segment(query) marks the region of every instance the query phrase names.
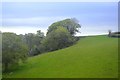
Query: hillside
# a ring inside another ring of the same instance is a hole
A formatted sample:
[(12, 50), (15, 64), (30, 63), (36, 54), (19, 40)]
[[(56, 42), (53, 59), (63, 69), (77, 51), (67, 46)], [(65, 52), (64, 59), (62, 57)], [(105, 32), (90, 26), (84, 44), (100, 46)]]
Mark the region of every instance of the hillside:
[(70, 47), (60, 50), (52, 52), (47, 53), (33, 57), (29, 58), (26, 64), (21, 64), (18, 70), (13, 71), (11, 74), (4, 74), (3, 77), (7, 77), (28, 78), (75, 78), (73, 77), (80, 78), (116, 78), (118, 74), (118, 38), (110, 38), (106, 36), (96, 36), (92, 37), (89, 37), (83, 38), (80, 40), (74, 45)]

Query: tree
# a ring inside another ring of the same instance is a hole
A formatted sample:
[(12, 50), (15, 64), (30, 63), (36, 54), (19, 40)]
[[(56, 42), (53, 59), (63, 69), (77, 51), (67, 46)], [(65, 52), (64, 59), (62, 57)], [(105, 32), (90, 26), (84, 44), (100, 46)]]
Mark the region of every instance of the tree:
[(27, 51), (27, 46), (24, 44), (23, 44), (21, 39), (19, 38), (21, 37), (13, 33), (2, 33), (2, 57), (3, 71), (7, 71), (11, 68), (9, 67), (13, 65), (18, 65), (18, 64), (20, 60), (24, 62), (27, 58), (27, 54), (26, 54), (28, 50)]
[(70, 19), (66, 19), (61, 21), (56, 22), (49, 26), (47, 34), (48, 34), (54, 30), (58, 28), (58, 26), (62, 26), (68, 30), (73, 37), (76, 33), (77, 32), (79, 32), (79, 28), (81, 27), (80, 24), (79, 24), (77, 19), (73, 18)]
[(28, 45), (29, 51), (32, 49), (34, 42), (33, 44), (34, 34), (32, 33), (27, 33), (29, 34), (25, 34), (25, 43)]
[(52, 51), (64, 48), (70, 46), (72, 43), (72, 35), (71, 37), (70, 32), (67, 32), (69, 31), (65, 28), (61, 26), (57, 26), (57, 29), (56, 29), (49, 33), (46, 37), (42, 42), (43, 46), (44, 44), (45, 50), (46, 51)]
[(108, 36), (110, 37), (112, 32), (110, 31), (112, 30), (108, 30), (108, 34), (109, 32)]
[(69, 19), (67, 19), (60, 21), (56, 22), (49, 26), (48, 30), (47, 35), (45, 38), (42, 42), (42, 49), (44, 49), (44, 51), (51, 51), (64, 48), (69, 46), (76, 42), (78, 38), (75, 37), (76, 32), (79, 32), (79, 28), (81, 27), (79, 24), (77, 19), (73, 18)]
[(42, 39), (44, 38), (44, 35), (43, 31), (42, 33), (40, 29), (39, 31), (38, 29), (37, 34), (30, 33), (26, 34), (25, 35), (25, 43), (28, 45), (29, 49), (29, 53), (27, 53), (31, 56), (37, 55), (37, 54), (41, 53), (41, 52), (39, 48), (41, 44)]
[(41, 32), (41, 30), (38, 30), (36, 35), (40, 37), (40, 38), (44, 38), (44, 34), (45, 33)]

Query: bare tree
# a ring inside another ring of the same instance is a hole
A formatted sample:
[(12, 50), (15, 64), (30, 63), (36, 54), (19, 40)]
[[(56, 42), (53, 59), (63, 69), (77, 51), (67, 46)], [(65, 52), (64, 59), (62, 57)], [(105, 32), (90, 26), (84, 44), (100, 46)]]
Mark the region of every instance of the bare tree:
[(111, 34), (111, 30), (108, 30), (109, 34), (108, 35), (110, 38)]

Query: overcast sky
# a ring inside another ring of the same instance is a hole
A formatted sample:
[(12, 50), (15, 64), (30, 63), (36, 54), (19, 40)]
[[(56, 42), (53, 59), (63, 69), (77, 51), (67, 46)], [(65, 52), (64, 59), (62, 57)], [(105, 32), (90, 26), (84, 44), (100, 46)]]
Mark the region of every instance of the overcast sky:
[(42, 30), (45, 34), (47, 32), (48, 26), (52, 24), (54, 22), (62, 20), (68, 18), (74, 18), (78, 19), (79, 23), (82, 26), (80, 30), (81, 33), (76, 35), (88, 35), (99, 34), (103, 34), (108, 32), (108, 30), (117, 31), (118, 29), (117, 21), (118, 19), (118, 3), (116, 2), (52, 2), (54, 3), (40, 2), (3, 2), (2, 5), (2, 13), (0, 13), (1, 16), (2, 14), (2, 20), (0, 20), (1, 23), (2, 21), (2, 24), (0, 26), (3, 28), (0, 28), (2, 32), (14, 32), (18, 34), (33, 33), (34, 33), (38, 30)]

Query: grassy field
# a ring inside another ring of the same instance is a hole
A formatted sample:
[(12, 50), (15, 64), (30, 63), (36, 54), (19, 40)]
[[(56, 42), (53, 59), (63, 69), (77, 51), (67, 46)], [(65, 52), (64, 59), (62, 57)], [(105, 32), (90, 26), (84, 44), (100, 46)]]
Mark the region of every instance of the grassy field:
[(21, 64), (19, 68), (11, 73), (12, 74), (4, 74), (3, 77), (26, 78), (114, 78), (118, 77), (118, 38), (110, 38), (106, 36), (95, 36), (93, 37), (89, 37), (83, 38), (74, 45), (70, 47), (60, 50), (52, 52), (47, 53), (33, 57), (29, 58), (26, 64)]

